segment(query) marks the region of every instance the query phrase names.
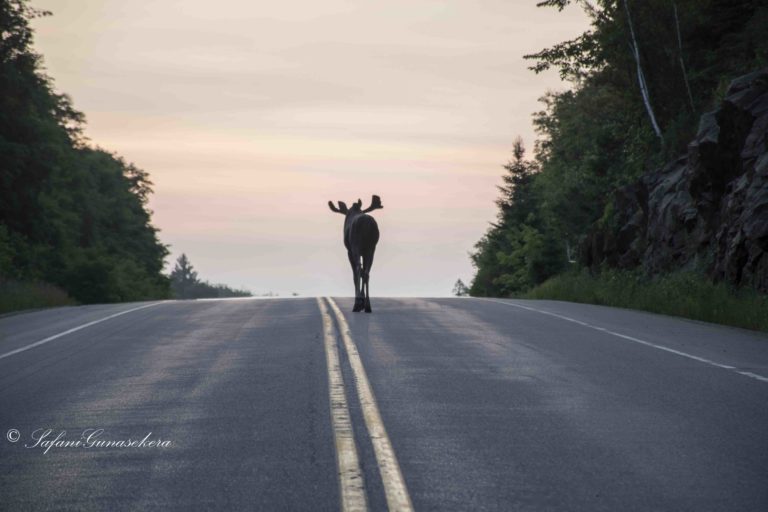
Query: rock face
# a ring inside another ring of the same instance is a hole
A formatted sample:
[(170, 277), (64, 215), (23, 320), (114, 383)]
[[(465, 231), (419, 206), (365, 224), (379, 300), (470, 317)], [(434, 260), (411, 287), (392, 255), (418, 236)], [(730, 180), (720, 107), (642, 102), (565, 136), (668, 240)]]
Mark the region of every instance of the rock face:
[(768, 292), (768, 68), (733, 80), (719, 109), (702, 116), (697, 136), (689, 145), (686, 155), (613, 194), (613, 225), (595, 225), (581, 247), (581, 262), (592, 267), (603, 265), (627, 269), (641, 267), (652, 274), (701, 265), (713, 278), (737, 285), (753, 286)]

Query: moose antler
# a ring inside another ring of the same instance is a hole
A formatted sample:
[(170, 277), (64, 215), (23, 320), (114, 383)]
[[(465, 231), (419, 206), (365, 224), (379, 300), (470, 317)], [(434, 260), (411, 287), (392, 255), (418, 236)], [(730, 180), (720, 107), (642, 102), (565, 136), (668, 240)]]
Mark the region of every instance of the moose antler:
[(338, 208), (334, 205), (332, 201), (329, 201), (328, 204), (330, 209), (334, 212), (347, 215), (348, 209), (348, 208), (346, 204), (342, 201), (338, 201), (339, 206)]
[(364, 213), (366, 213), (374, 210), (383, 208), (380, 197), (377, 195), (373, 195), (371, 205), (367, 208), (361, 211)]

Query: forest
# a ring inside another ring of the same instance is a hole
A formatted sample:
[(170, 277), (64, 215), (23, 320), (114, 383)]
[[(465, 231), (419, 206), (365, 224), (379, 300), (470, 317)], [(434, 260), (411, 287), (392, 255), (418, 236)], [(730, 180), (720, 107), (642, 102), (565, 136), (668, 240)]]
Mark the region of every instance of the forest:
[(44, 71), (42, 57), (33, 50), (33, 32), (30, 26), (30, 19), (51, 14), (31, 7), (23, 0), (1, 0), (0, 5), (0, 151), (3, 160), (0, 175), (0, 278), (6, 297), (13, 289), (41, 290), (53, 300), (62, 295), (83, 303), (126, 301), (165, 298), (170, 294), (170, 281), (162, 272), (167, 249), (158, 239), (157, 229), (152, 226), (147, 201), (153, 187), (146, 172), (109, 151), (93, 146), (83, 135), (85, 116), (75, 109), (67, 96), (55, 92), (53, 80)]
[(685, 152), (689, 142), (696, 135), (701, 115), (718, 107), (731, 81), (739, 76), (768, 66), (768, 2), (761, 0), (749, 1), (705, 0), (545, 0), (537, 5), (549, 9), (582, 8), (592, 21), (589, 30), (575, 38), (526, 56), (534, 73), (555, 69), (570, 86), (564, 91), (543, 93), (540, 110), (532, 115), (538, 136), (529, 158), (523, 140), (515, 140), (510, 161), (504, 165), (503, 182), (499, 188), (498, 217), (470, 254), (477, 272), (468, 290), (474, 296), (520, 296), (554, 277), (576, 272), (585, 265), (580, 251), (594, 225), (610, 225), (616, 214), (611, 200), (613, 193)]
[[(475, 246), (471, 259), (477, 271), (467, 291), (462, 282), (458, 293), (479, 296), (509, 296), (530, 293), (544, 283), (584, 267), (583, 248), (595, 225), (611, 225), (618, 215), (611, 200), (615, 191), (636, 181), (684, 152), (696, 133), (702, 115), (718, 107), (733, 79), (768, 65), (768, 0), (739, 1), (715, 0), (548, 0), (537, 3), (543, 9), (583, 8), (591, 21), (590, 28), (579, 36), (527, 56), (532, 74), (554, 69), (569, 85), (564, 91), (543, 93), (540, 110), (532, 115), (538, 137), (528, 150), (520, 138), (512, 144), (510, 161), (505, 164), (498, 200), (498, 217)], [(58, 93), (33, 47), (32, 19), (51, 14), (32, 8), (26, 0), (0, 0), (0, 265), (0, 310), (68, 303), (116, 302), (177, 297), (239, 295), (248, 293), (198, 280), (187, 261), (167, 277), (162, 271), (169, 249), (159, 240), (147, 203), (153, 187), (148, 173), (118, 155), (95, 145), (84, 136), (85, 118), (67, 95)], [(28, 303), (21, 299), (30, 295), (37, 296)]]
[(84, 135), (85, 116), (73, 107), (71, 98), (55, 91), (53, 79), (45, 73), (41, 56), (34, 51), (31, 20), (51, 13), (30, 7), (26, 0), (0, 0), (0, 201), (0, 312), (19, 309), (81, 303), (103, 303), (176, 298), (183, 299), (250, 296), (249, 292), (201, 280), (184, 253), (168, 277), (163, 273), (164, 261), (170, 251), (159, 240), (147, 203), (153, 188), (148, 173), (118, 155), (93, 145)]
[(70, 97), (55, 92), (53, 79), (44, 72), (42, 57), (33, 50), (33, 33), (29, 20), (51, 13), (31, 8), (25, 0), (0, 0), (0, 181), (0, 311), (79, 303), (103, 303), (157, 299), (247, 296), (251, 293), (200, 280), (184, 254), (170, 276), (163, 275), (164, 260), (170, 251), (159, 240), (147, 203), (153, 188), (148, 173), (114, 153), (94, 146), (84, 135), (85, 117), (73, 107)]
[(177, 259), (173, 269), (170, 274), (171, 288), (172, 296), (177, 299), (220, 298), (245, 297), (250, 297), (253, 295), (249, 291), (241, 289), (234, 289), (228, 286), (221, 284), (212, 284), (199, 278), (197, 273), (186, 254), (182, 253)]

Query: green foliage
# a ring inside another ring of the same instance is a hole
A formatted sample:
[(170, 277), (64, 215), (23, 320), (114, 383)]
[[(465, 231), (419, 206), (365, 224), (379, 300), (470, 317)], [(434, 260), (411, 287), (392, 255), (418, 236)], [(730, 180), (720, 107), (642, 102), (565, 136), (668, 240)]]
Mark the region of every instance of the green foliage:
[(206, 281), (201, 281), (186, 255), (182, 254), (177, 260), (170, 277), (173, 298), (180, 299), (215, 298), (238, 297), (249, 297), (253, 295), (249, 292), (244, 290), (233, 289), (227, 286), (220, 284), (211, 284)]
[(4, 313), (19, 310), (59, 306), (72, 305), (77, 304), (66, 292), (59, 288), (46, 283), (32, 283), (13, 280), (2, 279), (0, 282), (0, 313)]
[(469, 289), (461, 279), (458, 279), (454, 285), (452, 292), (454, 296), (460, 297), (469, 296)]
[(586, 32), (577, 38), (557, 44), (553, 48), (548, 48), (534, 54), (526, 55), (525, 58), (538, 60), (530, 69), (538, 73), (549, 69), (553, 67), (558, 68), (561, 79), (577, 81), (586, 77), (591, 69), (595, 68), (599, 62), (599, 58), (596, 54), (597, 47), (592, 32)]
[[(595, 222), (612, 227), (614, 213), (609, 205), (613, 190), (636, 179), (681, 152), (694, 135), (701, 113), (714, 105), (732, 79), (768, 63), (768, 41), (764, 30), (768, 23), (768, 0), (737, 2), (715, 0), (543, 0), (537, 5), (561, 10), (578, 6), (586, 11), (592, 27), (580, 36), (527, 56), (535, 73), (553, 69), (572, 84), (571, 90), (545, 94), (541, 99), (543, 109), (533, 115), (538, 136), (534, 162), (526, 162), (518, 155), (516, 142), (513, 159), (507, 166), (499, 201), (499, 219), (476, 245), (471, 256), (476, 272), (471, 288), (471, 294), (501, 296), (523, 292), (570, 266), (566, 251), (577, 247)], [(652, 107), (662, 131), (662, 141), (654, 134), (638, 83), (637, 68), (627, 13), (631, 12), (639, 56)]]
[(167, 250), (159, 241), (145, 204), (152, 189), (147, 173), (106, 151), (88, 146), (82, 134), (84, 116), (73, 108), (69, 97), (54, 92), (52, 82), (41, 70), (41, 57), (33, 51), (29, 18), (48, 14), (30, 8), (24, 0), (0, 0), (0, 163), (0, 276), (31, 282), (43, 281), (58, 286), (80, 302), (108, 302), (162, 298), (169, 296), (169, 282), (161, 273)]
[(768, 331), (768, 296), (747, 289), (733, 290), (723, 283), (714, 283), (696, 272), (680, 272), (649, 278), (638, 272), (611, 270), (606, 269), (595, 276), (586, 271), (565, 273), (554, 277), (521, 296), (532, 299), (548, 299), (597, 304), (635, 309), (752, 329)]
[(540, 215), (541, 196), (535, 185), (537, 177), (534, 164), (525, 160), (525, 152), (522, 141), (519, 137), (513, 144), (513, 159), (504, 166), (503, 185), (499, 187), (502, 196), (496, 202), (499, 209), (499, 220), (476, 245), (471, 257), (477, 272), (470, 288), (470, 294), (474, 296), (504, 296), (530, 287), (541, 282), (561, 269), (564, 263), (563, 258), (558, 252), (559, 241), (554, 237), (547, 223)]

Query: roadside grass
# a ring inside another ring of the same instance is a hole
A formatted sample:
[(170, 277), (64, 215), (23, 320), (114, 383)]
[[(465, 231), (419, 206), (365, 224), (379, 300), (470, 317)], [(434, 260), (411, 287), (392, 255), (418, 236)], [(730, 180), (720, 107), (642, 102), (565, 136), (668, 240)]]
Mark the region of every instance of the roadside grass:
[(50, 284), (38, 282), (25, 282), (13, 280), (0, 280), (0, 314), (19, 310), (60, 306), (78, 304), (75, 300), (70, 297), (62, 289)]
[(561, 300), (635, 309), (755, 330), (768, 331), (768, 296), (749, 289), (734, 290), (722, 283), (713, 283), (702, 275), (692, 272), (677, 272), (649, 279), (637, 272), (606, 270), (594, 275), (585, 270), (580, 272), (569, 272), (554, 277), (520, 296), (520, 298)]

